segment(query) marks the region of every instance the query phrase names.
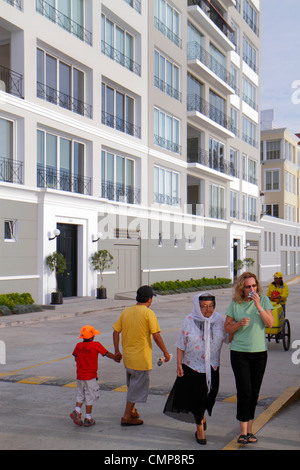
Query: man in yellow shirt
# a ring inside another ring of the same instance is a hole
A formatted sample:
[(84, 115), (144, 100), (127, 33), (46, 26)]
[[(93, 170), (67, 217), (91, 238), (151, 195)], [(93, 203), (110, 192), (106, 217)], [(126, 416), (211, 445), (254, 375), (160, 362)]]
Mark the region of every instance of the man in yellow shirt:
[(269, 297), (271, 301), (281, 304), (283, 309), (284, 314), (285, 316), (285, 307), (286, 303), (289, 293), (289, 289), (287, 284), (283, 282), (282, 278), (283, 276), (281, 272), (276, 272), (274, 275), (274, 282), (270, 283), (267, 293), (267, 297)]
[(150, 372), (152, 368), (152, 335), (154, 340), (163, 353), (166, 362), (170, 361), (170, 356), (165, 346), (160, 334), (160, 328), (155, 313), (149, 308), (152, 302), (153, 296), (153, 289), (149, 286), (142, 286), (137, 291), (136, 300), (137, 304), (123, 310), (118, 320), (113, 326), (113, 339), (115, 350), (117, 357), (121, 354), (119, 348), (120, 333), (122, 336), (123, 359), (126, 370), (128, 391), (125, 411), (121, 421), (121, 426), (130, 426), (143, 424), (135, 408), (135, 402), (145, 403), (147, 400), (150, 382)]

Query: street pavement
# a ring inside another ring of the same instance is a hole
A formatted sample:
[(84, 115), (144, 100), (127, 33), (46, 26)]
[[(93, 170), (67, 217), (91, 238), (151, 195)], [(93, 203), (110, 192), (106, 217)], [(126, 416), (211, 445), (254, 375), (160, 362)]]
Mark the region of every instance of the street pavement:
[[(112, 351), (112, 325), (124, 307), (135, 302), (135, 293), (124, 294), (122, 298), (99, 300), (92, 298), (65, 299), (63, 305), (37, 312), (0, 318), (0, 340), (6, 344), (6, 364), (0, 364), (0, 384), (1, 396), (0, 419), (0, 450), (101, 450), (103, 458), (113, 459), (111, 451), (118, 455), (146, 451), (164, 452), (171, 456), (176, 452), (191, 456), (201, 450), (299, 450), (300, 446), (300, 368), (300, 325), (298, 304), (300, 297), (300, 279), (289, 277), (290, 294), (287, 309), (292, 332), (290, 351), (284, 351), (281, 341), (277, 344), (274, 340), (268, 343), (268, 363), (257, 408), (254, 429), (259, 443), (240, 446), (235, 442), (239, 433), (239, 425), (235, 418), (236, 410), (235, 385), (229, 357), (229, 345), (223, 345), (221, 360), (221, 378), (220, 391), (211, 417), (207, 417), (207, 446), (199, 446), (194, 439), (195, 426), (166, 417), (162, 412), (168, 394), (176, 377), (176, 352), (175, 343), (179, 328), (183, 319), (192, 309), (193, 293), (154, 297), (152, 307), (158, 318), (166, 346), (175, 356), (170, 363), (157, 367), (156, 361), (161, 352), (153, 345), (153, 367), (150, 392), (147, 403), (138, 407), (145, 425), (134, 428), (120, 427), (120, 421), (126, 401), (124, 364), (117, 364), (106, 358), (100, 359), (100, 380), (101, 396), (93, 410), (96, 426), (89, 428), (75, 427), (68, 415), (73, 410), (76, 393), (75, 382), (75, 364), (71, 355), (82, 324), (92, 324), (101, 331), (99, 341)], [(217, 310), (224, 316), (232, 296), (232, 288), (214, 290), (217, 301)], [(267, 283), (263, 283), (263, 289), (266, 294)]]

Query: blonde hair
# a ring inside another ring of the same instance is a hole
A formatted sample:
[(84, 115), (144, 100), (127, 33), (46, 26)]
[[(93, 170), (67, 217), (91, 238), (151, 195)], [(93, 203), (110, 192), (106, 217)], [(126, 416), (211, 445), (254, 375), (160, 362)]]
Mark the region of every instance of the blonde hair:
[(261, 287), (256, 275), (254, 273), (250, 272), (244, 272), (238, 279), (235, 288), (233, 296), (233, 301), (235, 301), (239, 303), (243, 302), (245, 298), (244, 289), (245, 280), (250, 278), (254, 278), (257, 286), (257, 292), (260, 296), (261, 292)]

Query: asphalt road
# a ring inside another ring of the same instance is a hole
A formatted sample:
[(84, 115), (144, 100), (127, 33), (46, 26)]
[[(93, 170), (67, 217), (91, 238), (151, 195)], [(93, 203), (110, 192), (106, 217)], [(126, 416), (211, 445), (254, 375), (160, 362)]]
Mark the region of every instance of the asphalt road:
[[(78, 340), (81, 326), (91, 324), (101, 331), (98, 340), (112, 352), (112, 327), (124, 305), (129, 305), (133, 301), (106, 301), (93, 312), (92, 303), (87, 306), (83, 301), (75, 310), (73, 303), (66, 304), (60, 310), (17, 316), (22, 324), (12, 327), (6, 318), (0, 319), (0, 340), (6, 344), (6, 364), (0, 364), (0, 389), (1, 393), (0, 422), (0, 450), (75, 450), (80, 449), (103, 450), (103, 459), (111, 455), (108, 451), (134, 452), (139, 451), (167, 451), (171, 453), (183, 451), (190, 456), (200, 449), (194, 438), (195, 426), (176, 421), (163, 415), (162, 411), (168, 394), (176, 377), (176, 352), (175, 343), (182, 320), (192, 310), (193, 293), (155, 298), (152, 307), (158, 318), (166, 346), (175, 358), (169, 363), (157, 368), (156, 361), (161, 352), (153, 345), (153, 367), (150, 393), (147, 404), (139, 406), (139, 411), (145, 425), (135, 428), (124, 428), (119, 425), (126, 401), (124, 366), (106, 358), (99, 358), (100, 399), (94, 407), (93, 416), (97, 424), (91, 428), (77, 428), (70, 419), (69, 414), (74, 408), (76, 393), (74, 386), (76, 378), (75, 364), (72, 352)], [(300, 448), (299, 429), (299, 401), (282, 411), (271, 420), (264, 421), (266, 412), (287, 391), (299, 386), (299, 365), (293, 362), (297, 357), (297, 349), (283, 350), (282, 344), (271, 341), (269, 345), (269, 358), (257, 411), (257, 418), (261, 418), (263, 424), (258, 432), (259, 442), (255, 447), (262, 449), (289, 449)], [(201, 446), (201, 450), (220, 450), (232, 446), (239, 432), (239, 425), (236, 420), (235, 385), (229, 359), (229, 345), (224, 345), (222, 350), (220, 391), (212, 417), (208, 417), (207, 446)], [(300, 325), (299, 314), (300, 284), (290, 284), (290, 295), (287, 310), (292, 332), (291, 341), (300, 340)], [(218, 311), (224, 315), (231, 299), (231, 289), (215, 290)], [(282, 438), (274, 432), (275, 419), (284, 419), (285, 433)], [(255, 445), (249, 445), (242, 450), (252, 450)]]

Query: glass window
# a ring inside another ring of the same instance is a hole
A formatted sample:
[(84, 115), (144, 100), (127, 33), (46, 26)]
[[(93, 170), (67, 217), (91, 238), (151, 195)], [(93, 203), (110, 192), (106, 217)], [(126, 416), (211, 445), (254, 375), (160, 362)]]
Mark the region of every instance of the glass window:
[(13, 159), (13, 122), (2, 118), (0, 118), (0, 157), (8, 158), (9, 159)]

